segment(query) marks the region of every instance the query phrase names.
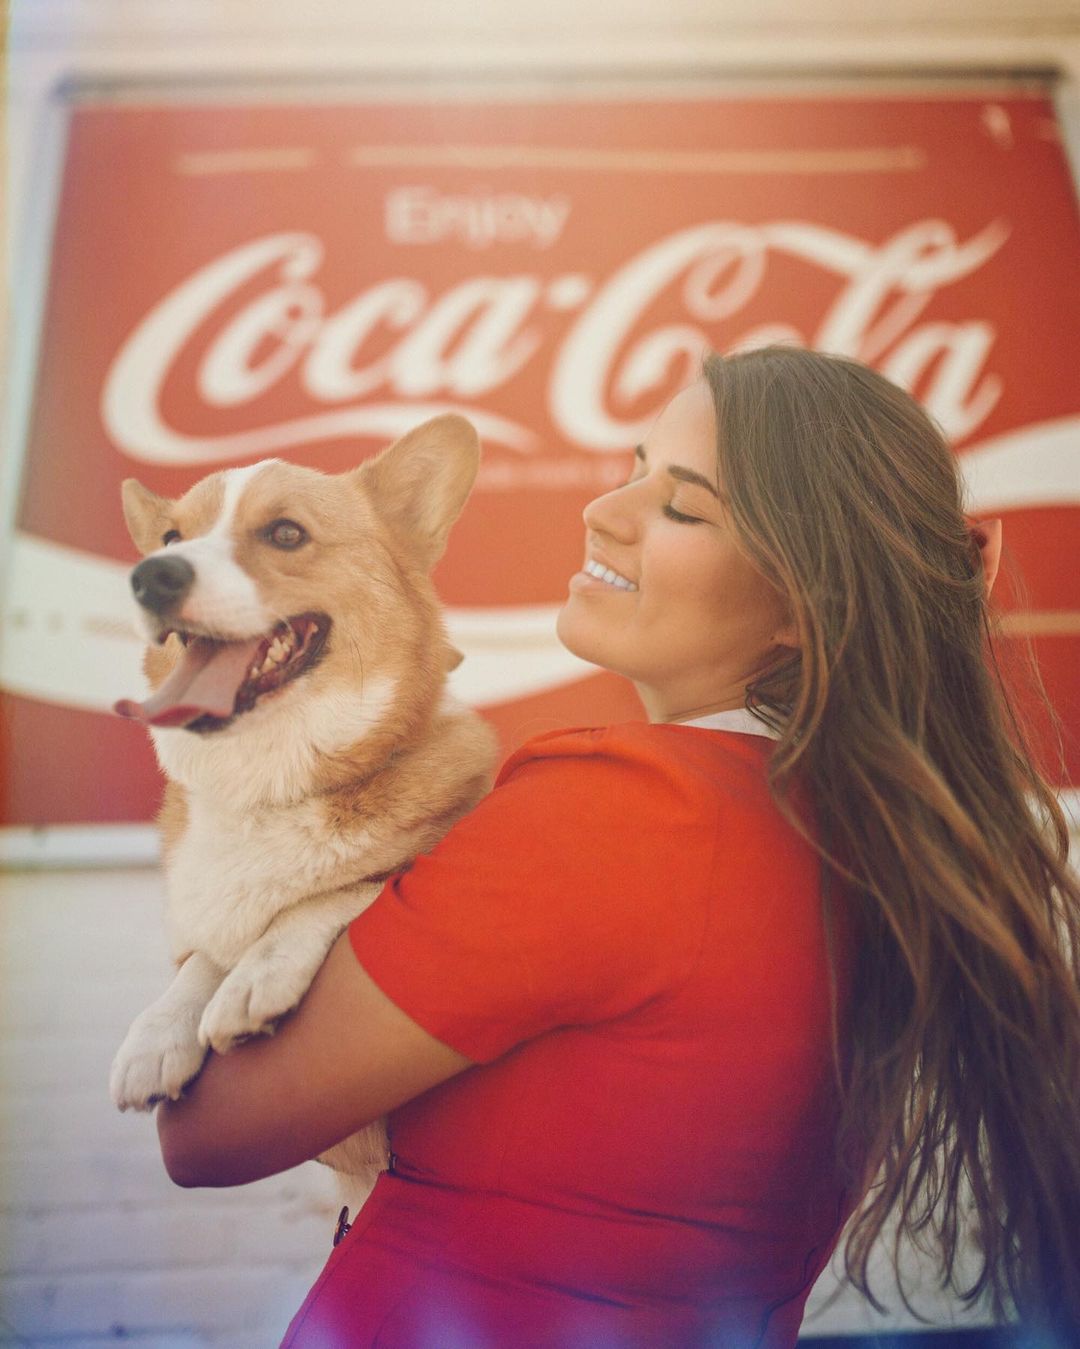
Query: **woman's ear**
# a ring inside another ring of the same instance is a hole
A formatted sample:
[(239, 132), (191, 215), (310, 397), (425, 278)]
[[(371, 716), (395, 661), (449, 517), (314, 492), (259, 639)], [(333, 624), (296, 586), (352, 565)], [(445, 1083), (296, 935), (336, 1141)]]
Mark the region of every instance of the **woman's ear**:
[(971, 538), (980, 555), (984, 578), (986, 596), (989, 596), (999, 569), (1002, 546), (1002, 522), (1000, 518), (981, 520), (970, 515), (965, 518)]
[(783, 606), (783, 614), (779, 625), (772, 635), (773, 645), (789, 648), (794, 651), (799, 651), (802, 647), (797, 620), (791, 615), (789, 605), (785, 602)]

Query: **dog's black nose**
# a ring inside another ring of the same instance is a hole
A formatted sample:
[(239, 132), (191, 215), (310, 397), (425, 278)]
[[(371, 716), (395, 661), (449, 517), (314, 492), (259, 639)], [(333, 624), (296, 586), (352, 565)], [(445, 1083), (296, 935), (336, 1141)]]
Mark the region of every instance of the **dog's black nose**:
[(143, 607), (156, 614), (162, 614), (181, 600), (191, 588), (195, 578), (194, 569), (184, 558), (166, 556), (149, 557), (135, 567), (131, 575), (131, 586), (136, 599)]

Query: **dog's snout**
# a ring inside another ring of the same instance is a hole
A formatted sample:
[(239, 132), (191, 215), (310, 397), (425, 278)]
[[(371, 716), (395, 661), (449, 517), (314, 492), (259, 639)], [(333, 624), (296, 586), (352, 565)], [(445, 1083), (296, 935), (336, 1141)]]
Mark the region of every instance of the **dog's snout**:
[(155, 556), (146, 559), (135, 567), (131, 575), (131, 586), (136, 599), (145, 609), (157, 614), (163, 614), (182, 599), (190, 589), (195, 579), (195, 573), (191, 564), (181, 557)]

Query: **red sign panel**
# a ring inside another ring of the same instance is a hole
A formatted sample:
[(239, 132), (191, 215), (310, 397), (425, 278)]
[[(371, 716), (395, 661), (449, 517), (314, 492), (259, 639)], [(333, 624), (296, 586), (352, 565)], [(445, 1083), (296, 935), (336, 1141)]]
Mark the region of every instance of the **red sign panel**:
[(2, 647), (9, 824), (141, 820), (154, 813), (160, 781), (142, 730), (107, 713), (114, 698), (140, 692), (124, 576), (134, 556), (120, 514), (119, 481), (133, 475), (154, 491), (175, 496), (208, 471), (276, 455), (338, 472), (437, 410), (454, 407), (474, 419), (486, 447), (481, 476), (437, 576), (454, 637), (467, 654), (458, 691), (493, 717), (507, 747), (547, 727), (641, 715), (632, 689), (559, 651), (552, 619), (582, 558), (582, 504), (626, 475), (630, 452), (666, 400), (693, 376), (702, 352), (790, 339), (866, 361), (915, 392), (963, 455), (975, 510), (1005, 515), (1006, 568), (1024, 575), (1025, 597), (1006, 579), (1000, 600), (1013, 641), (1034, 637), (1047, 687), (1073, 736), (1071, 776), (1077, 778), (1080, 717), (1080, 393), (1076, 378), (1080, 221), (1052, 106), (1044, 97), (995, 91), (951, 95), (370, 102), (342, 105), (250, 102), (78, 104), (72, 109), (26, 451)]

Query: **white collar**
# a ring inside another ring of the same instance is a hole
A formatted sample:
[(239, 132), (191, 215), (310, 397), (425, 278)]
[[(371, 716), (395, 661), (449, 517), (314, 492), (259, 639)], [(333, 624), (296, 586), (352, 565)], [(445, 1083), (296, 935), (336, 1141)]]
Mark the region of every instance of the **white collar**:
[(766, 725), (748, 709), (744, 707), (721, 711), (688, 721), (673, 724), (765, 736), (774, 739), (779, 738), (779, 732)]

